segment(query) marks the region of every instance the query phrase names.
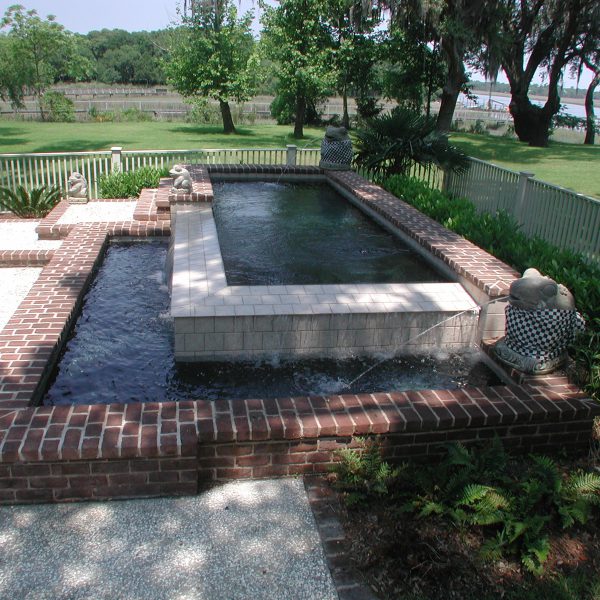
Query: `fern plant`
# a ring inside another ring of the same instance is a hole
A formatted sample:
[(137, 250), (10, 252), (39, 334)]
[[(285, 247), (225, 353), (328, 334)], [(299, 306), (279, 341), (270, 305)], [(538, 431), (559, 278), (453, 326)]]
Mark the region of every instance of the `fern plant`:
[(382, 451), (380, 443), (370, 438), (355, 438), (357, 447), (344, 449), (335, 453), (339, 460), (334, 469), (337, 475), (337, 487), (345, 492), (345, 500), (348, 505), (355, 505), (363, 502), (372, 496), (383, 496), (388, 493), (390, 484), (397, 478), (400, 470), (392, 467), (382, 459)]
[(468, 449), (459, 443), (447, 446), (447, 456), (434, 467), (424, 467), (408, 472), (402, 483), (409, 498), (402, 508), (422, 518), (437, 514), (463, 527), (477, 526), (488, 536), (481, 548), (482, 558), (496, 561), (504, 556), (517, 556), (525, 570), (535, 574), (541, 574), (550, 551), (550, 543), (546, 531), (551, 523), (561, 524), (565, 529), (588, 520), (595, 506), (600, 506), (600, 474), (579, 471), (564, 477), (554, 461), (548, 457), (531, 455), (528, 461), (510, 461), (499, 441), (495, 440), (492, 445), (484, 449)]
[(50, 212), (55, 205), (60, 201), (61, 195), (61, 190), (57, 187), (43, 186), (29, 191), (23, 186), (19, 185), (14, 191), (5, 187), (0, 187), (0, 207), (22, 218), (43, 217)]

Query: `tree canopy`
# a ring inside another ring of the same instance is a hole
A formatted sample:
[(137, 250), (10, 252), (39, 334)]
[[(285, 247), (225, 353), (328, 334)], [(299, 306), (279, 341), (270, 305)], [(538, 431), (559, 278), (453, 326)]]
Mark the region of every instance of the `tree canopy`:
[(182, 26), (175, 31), (170, 53), (165, 65), (170, 82), (179, 93), (188, 98), (198, 98), (209, 97), (219, 101), (225, 133), (234, 133), (235, 129), (228, 103), (233, 100), (240, 102), (248, 100), (254, 92), (259, 70), (258, 60), (254, 51), (254, 43), (250, 30), (252, 14), (248, 13), (238, 19), (236, 7), (228, 0), (218, 0), (213, 3), (203, 3), (189, 15), (184, 15)]

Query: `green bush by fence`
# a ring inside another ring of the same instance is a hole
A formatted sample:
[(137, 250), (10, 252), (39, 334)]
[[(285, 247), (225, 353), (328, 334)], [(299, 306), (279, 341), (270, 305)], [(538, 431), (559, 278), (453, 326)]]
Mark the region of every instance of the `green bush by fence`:
[(135, 198), (139, 196), (140, 192), (143, 188), (154, 188), (158, 187), (160, 178), (168, 176), (169, 172), (168, 168), (159, 169), (152, 167), (143, 167), (135, 171), (121, 172), (117, 172), (106, 175), (102, 175), (99, 180), (100, 186), (100, 198)]
[(521, 272), (532, 266), (544, 274), (565, 285), (574, 295), (578, 308), (586, 318), (587, 324), (586, 332), (578, 339), (574, 351), (579, 371), (580, 381), (596, 398), (600, 399), (600, 267), (589, 263), (579, 254), (559, 249), (538, 237), (528, 237), (520, 230), (517, 222), (504, 211), (493, 214), (485, 212), (479, 213), (470, 201), (460, 198), (452, 198), (443, 192), (431, 188), (417, 179), (401, 176), (392, 176), (383, 183), (387, 190), (450, 229), (463, 236)]

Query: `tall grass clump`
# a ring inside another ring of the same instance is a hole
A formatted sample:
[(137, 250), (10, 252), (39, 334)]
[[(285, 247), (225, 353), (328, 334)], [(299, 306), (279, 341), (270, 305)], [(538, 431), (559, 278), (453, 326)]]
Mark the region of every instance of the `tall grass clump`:
[(168, 176), (170, 170), (166, 167), (161, 169), (147, 166), (134, 171), (122, 172), (115, 172), (108, 175), (103, 175), (99, 178), (100, 194), (100, 198), (127, 198), (138, 197), (143, 188), (155, 188), (159, 185), (160, 178)]

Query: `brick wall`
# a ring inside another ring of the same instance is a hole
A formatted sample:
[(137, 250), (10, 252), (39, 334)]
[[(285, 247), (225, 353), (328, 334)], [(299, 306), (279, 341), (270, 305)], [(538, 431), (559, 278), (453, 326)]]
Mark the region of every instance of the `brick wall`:
[[(49, 369), (47, 360), (56, 355), (87, 284), (109, 236), (168, 235), (170, 221), (151, 218), (156, 212), (150, 199), (137, 211), (148, 219), (121, 223), (98, 223), (70, 226), (68, 230), (56, 229), (56, 215), (65, 208), (59, 204), (49, 221), (39, 225), (48, 237), (66, 237), (60, 249), (33, 259), (47, 263), (41, 276), (0, 336), (0, 502), (7, 503), (187, 494), (212, 481), (243, 477), (265, 477), (324, 472), (333, 463), (335, 450), (352, 443), (352, 435), (378, 435), (383, 440), (387, 455), (395, 460), (436, 456), (441, 442), (460, 440), (469, 444), (499, 435), (510, 448), (524, 452), (582, 451), (590, 441), (593, 418), (600, 415), (600, 406), (561, 376), (519, 377), (513, 385), (433, 391), (209, 402), (198, 399), (177, 403), (81, 406), (37, 407), (30, 405)], [(393, 197), (351, 173), (334, 175), (384, 212), (391, 209), (400, 223), (399, 211), (406, 211), (421, 242), (491, 295), (504, 293), (515, 274), (507, 267), (429, 220), (422, 221), (403, 203), (394, 206)]]

